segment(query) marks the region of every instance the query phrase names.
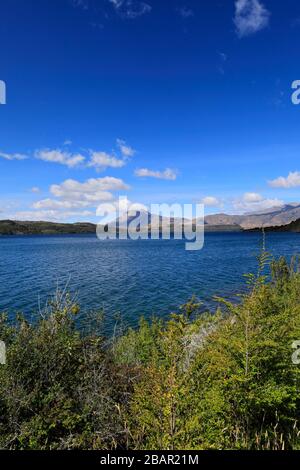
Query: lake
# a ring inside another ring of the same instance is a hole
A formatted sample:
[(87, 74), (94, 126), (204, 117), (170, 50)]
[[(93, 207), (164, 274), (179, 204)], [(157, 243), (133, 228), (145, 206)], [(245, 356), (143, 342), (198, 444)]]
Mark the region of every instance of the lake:
[[(244, 274), (257, 271), (257, 257), (263, 237), (258, 233), (208, 233), (205, 237), (205, 245), (201, 251), (185, 251), (184, 241), (172, 240), (113, 240), (99, 241), (95, 236), (89, 235), (57, 236), (0, 237), (0, 311), (6, 311), (11, 315), (18, 311), (23, 312), (29, 320), (33, 318), (40, 306), (44, 306), (47, 300), (57, 287), (64, 288), (76, 296), (82, 309), (82, 317), (86, 312), (105, 309), (105, 326), (110, 329), (114, 323), (115, 313), (121, 313), (125, 325), (135, 326), (141, 314), (147, 317), (154, 315), (165, 316), (195, 295), (203, 302), (204, 307), (214, 309), (217, 305), (212, 299), (216, 294), (233, 300), (236, 293), (246, 288)], [(267, 250), (277, 257), (281, 255), (289, 256), (300, 252), (300, 234), (286, 233), (267, 233), (266, 238)]]

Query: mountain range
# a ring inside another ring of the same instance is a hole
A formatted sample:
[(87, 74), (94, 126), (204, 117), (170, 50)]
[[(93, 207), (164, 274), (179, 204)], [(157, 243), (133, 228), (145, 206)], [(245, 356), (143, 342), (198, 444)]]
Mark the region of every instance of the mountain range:
[(241, 215), (231, 215), (220, 213), (221, 214), (207, 215), (205, 218), (205, 224), (209, 226), (211, 225), (216, 226), (238, 225), (244, 229), (249, 229), (267, 227), (273, 227), (285, 225), (297, 220), (300, 219), (300, 203), (291, 203), (278, 207), (274, 207), (263, 211), (248, 213)]
[[(236, 231), (266, 228), (270, 230), (283, 231), (289, 231), (288, 225), (291, 224), (291, 231), (298, 231), (299, 222), (300, 216), (300, 203), (291, 203), (280, 207), (274, 207), (264, 211), (236, 215), (222, 213), (205, 216), (205, 231)], [(92, 223), (62, 223), (38, 221), (24, 221), (2, 220), (0, 223), (0, 235), (12, 235), (49, 234), (60, 234), (95, 233), (96, 229), (96, 225)], [(138, 228), (141, 232), (148, 231), (152, 228), (159, 229), (163, 223), (173, 231), (177, 228), (181, 228), (185, 220), (180, 218), (170, 218), (152, 214), (146, 211), (137, 211), (139, 212), (129, 213), (122, 216), (117, 219), (117, 227), (119, 231), (126, 229), (128, 225), (138, 216), (140, 217)]]
[[(282, 206), (272, 207), (268, 209), (239, 215), (222, 213), (205, 216), (204, 222), (206, 231), (227, 230), (229, 229), (233, 231), (247, 229), (267, 227), (277, 227), (289, 224), (294, 221), (300, 219), (300, 203), (290, 203)], [(185, 219), (171, 217), (169, 218), (152, 214), (146, 211), (141, 211), (130, 213), (117, 219), (117, 226), (124, 229), (126, 224), (132, 221), (138, 214), (141, 218), (141, 230), (152, 227), (159, 227), (163, 223), (172, 228), (181, 226)]]

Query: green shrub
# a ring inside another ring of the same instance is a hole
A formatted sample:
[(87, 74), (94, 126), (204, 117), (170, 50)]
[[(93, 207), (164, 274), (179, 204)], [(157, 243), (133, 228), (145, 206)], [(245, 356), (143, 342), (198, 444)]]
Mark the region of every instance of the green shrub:
[(0, 367), (0, 401), (1, 405), (0, 442), (1, 448), (18, 449), (58, 449), (83, 448), (100, 449), (117, 447), (124, 439), (122, 423), (116, 404), (121, 398), (123, 391), (122, 375), (118, 374), (117, 369), (108, 358), (102, 338), (97, 336), (82, 337), (75, 327), (74, 317), (78, 314), (78, 308), (68, 296), (64, 298), (57, 294), (45, 316), (40, 318), (36, 324), (30, 326), (21, 316), (14, 327), (8, 326), (6, 320), (2, 317), (0, 335), (7, 343), (7, 365)]
[(0, 367), (0, 448), (5, 449), (188, 449), (299, 449), (300, 383), (300, 367), (292, 363), (292, 343), (300, 338), (300, 277), (297, 260), (293, 259), (290, 265), (284, 258), (270, 264), (270, 278), (264, 272), (269, 262), (265, 252), (260, 259), (258, 274), (248, 276), (249, 291), (235, 304), (218, 298), (219, 307), (215, 315), (199, 313), (199, 304), (193, 299), (166, 321), (154, 319), (150, 323), (141, 318), (140, 326), (108, 341), (97, 330), (86, 333), (76, 327), (77, 305), (67, 296), (57, 295), (33, 326), (20, 316), (13, 325), (4, 314), (0, 319), (0, 338), (7, 344), (7, 364)]

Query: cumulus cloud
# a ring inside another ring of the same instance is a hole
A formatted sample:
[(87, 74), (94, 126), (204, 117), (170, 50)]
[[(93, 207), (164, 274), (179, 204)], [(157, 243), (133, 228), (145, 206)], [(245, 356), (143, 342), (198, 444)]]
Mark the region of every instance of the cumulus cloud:
[(222, 203), (218, 198), (211, 196), (205, 196), (201, 201), (201, 203), (207, 206), (213, 207), (217, 207), (222, 205)]
[(134, 174), (138, 177), (150, 177), (158, 179), (171, 180), (176, 180), (177, 176), (177, 172), (175, 170), (168, 168), (163, 171), (156, 171), (145, 168), (140, 168), (142, 169), (137, 169)]
[[(36, 150), (35, 155), (36, 158), (47, 162), (57, 163), (71, 168), (75, 168), (79, 167), (83, 168), (88, 167), (95, 167), (98, 171), (102, 171), (108, 168), (120, 168), (126, 165), (130, 157), (131, 157), (137, 152), (122, 139), (117, 139), (117, 146), (121, 154), (120, 157), (103, 151), (90, 150), (79, 153), (72, 153), (66, 149), (59, 149), (61, 148), (53, 149), (46, 148), (44, 149)], [(65, 141), (64, 146), (72, 145), (72, 141)], [(7, 159), (13, 159), (11, 155), (3, 154)], [(17, 158), (18, 154), (14, 157)]]
[(72, 179), (68, 179), (59, 185), (51, 185), (50, 190), (51, 194), (58, 198), (62, 198), (66, 200), (70, 200), (95, 202), (111, 200), (113, 197), (110, 191), (126, 190), (130, 188), (123, 180), (112, 177), (105, 177), (103, 178), (95, 178), (89, 179), (83, 183), (77, 181)]
[(244, 212), (256, 212), (269, 209), (275, 207), (280, 207), (284, 205), (284, 201), (280, 200), (276, 198), (272, 199), (273, 198), (264, 198), (261, 194), (255, 193), (247, 192), (240, 198), (234, 200), (232, 205), (233, 205), (234, 210)]
[(132, 157), (134, 156), (136, 152), (131, 146), (127, 145), (125, 141), (121, 139), (117, 139), (117, 145), (121, 152), (123, 156), (127, 158)]
[(120, 198), (117, 204), (118, 206), (118, 210), (121, 214), (121, 212), (126, 212), (133, 213), (137, 211), (146, 211), (148, 210), (146, 206), (143, 204), (137, 202), (133, 202), (129, 200), (126, 198)]
[(243, 195), (243, 201), (247, 203), (255, 203), (260, 202), (263, 200), (263, 196), (258, 193), (252, 192), (248, 192)]
[(55, 195), (60, 196), (62, 192), (69, 191), (86, 192), (91, 193), (96, 191), (121, 190), (126, 190), (130, 187), (121, 179), (107, 176), (102, 178), (92, 178), (82, 183), (76, 180), (71, 179), (65, 180), (62, 184), (58, 185), (52, 185), (51, 190)]
[(282, 188), (286, 189), (290, 188), (299, 187), (300, 185), (300, 172), (296, 171), (297, 172), (290, 172), (288, 176), (286, 177), (282, 177), (282, 176), (268, 182), (269, 185), (274, 188)]
[(255, 33), (260, 30), (264, 29), (269, 23), (270, 13), (265, 7), (259, 0), (236, 0), (235, 5), (235, 14), (234, 21), (236, 28), (237, 33), (239, 37), (247, 36)]
[(126, 163), (123, 159), (119, 159), (114, 156), (109, 154), (105, 152), (99, 152), (91, 151), (91, 156), (90, 160), (87, 165), (89, 167), (95, 167), (98, 171), (103, 171), (107, 168), (119, 168), (124, 167)]
[[(74, 153), (70, 152), (67, 147), (73, 143), (69, 140), (64, 141), (64, 149), (58, 148), (54, 149), (46, 148), (38, 149), (34, 152), (33, 156), (37, 159), (66, 166), (71, 169), (76, 168), (89, 168), (93, 167), (98, 171), (103, 171), (107, 168), (121, 168), (125, 166), (131, 157), (133, 157), (136, 152), (131, 146), (127, 144), (125, 140), (117, 139), (117, 147), (119, 151), (119, 157), (114, 152), (110, 154), (104, 151), (86, 150)], [(8, 153), (0, 152), (0, 159), (2, 158), (6, 160), (24, 160), (30, 157), (26, 155), (18, 153)]]
[(101, 203), (115, 201), (114, 191), (128, 190), (129, 186), (122, 180), (114, 177), (105, 177), (103, 178), (92, 178), (82, 182), (71, 179), (66, 180), (60, 184), (55, 184), (50, 186), (50, 192), (53, 197), (47, 198), (34, 202), (32, 206), (33, 211), (27, 211), (27, 215), (36, 215), (32, 220), (36, 220), (41, 218), (41, 216), (48, 216), (48, 220), (59, 220), (61, 214), (61, 219), (70, 217), (95, 215), (95, 208)]
[(150, 5), (142, 1), (134, 0), (109, 0), (114, 7), (117, 13), (121, 16), (130, 19), (134, 19), (145, 14), (150, 12), (153, 9)]
[(146, 206), (142, 204), (137, 202), (133, 203), (126, 197), (121, 197), (117, 200), (116, 200), (111, 203), (102, 203), (98, 206), (96, 211), (96, 215), (102, 219), (98, 222), (104, 224), (111, 223), (118, 220), (119, 226), (125, 228), (127, 227), (128, 216), (135, 216), (139, 212), (149, 212)]
[(148, 208), (143, 204), (137, 202), (133, 202), (131, 201), (126, 197), (121, 197), (117, 200), (113, 202), (115, 203), (105, 206), (108, 210), (109, 208), (108, 212), (117, 212), (120, 214), (119, 215), (127, 212), (130, 214), (134, 214), (139, 211), (148, 211)]
[(43, 149), (35, 151), (35, 157), (38, 159), (49, 162), (57, 163), (68, 166), (69, 168), (73, 168), (77, 167), (81, 165), (85, 162), (85, 157), (80, 154), (73, 154), (69, 152), (58, 149), (54, 150), (48, 149)]
[(12, 161), (13, 160), (24, 160), (28, 158), (27, 156), (19, 153), (14, 153), (10, 154), (2, 152), (0, 152), (0, 158), (2, 158), (6, 160)]

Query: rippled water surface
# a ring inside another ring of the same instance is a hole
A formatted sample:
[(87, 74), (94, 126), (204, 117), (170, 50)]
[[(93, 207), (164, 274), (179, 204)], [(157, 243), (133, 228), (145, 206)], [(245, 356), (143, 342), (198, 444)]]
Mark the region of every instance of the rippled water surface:
[[(139, 241), (122, 240), (100, 241), (95, 236), (62, 236), (0, 237), (0, 310), (12, 314), (18, 311), (23, 311), (29, 319), (55, 290), (57, 286), (63, 287), (67, 285), (68, 290), (77, 295), (83, 314), (87, 311), (104, 308), (106, 313), (106, 322), (108, 326), (112, 324), (115, 313), (120, 312), (126, 324), (135, 326), (140, 316), (165, 315), (186, 301), (194, 294), (203, 301), (205, 306), (214, 308), (213, 295), (221, 295), (231, 298), (246, 285), (243, 274), (256, 271), (257, 267), (256, 257), (261, 243), (261, 235), (254, 233), (211, 233), (206, 235), (204, 248), (200, 251), (185, 251), (184, 241), (167, 240)], [(267, 235), (267, 249), (276, 256), (300, 253), (300, 234), (274, 233)]]

